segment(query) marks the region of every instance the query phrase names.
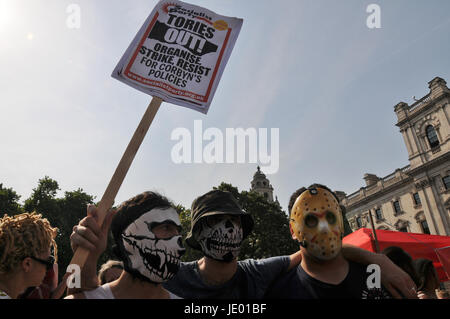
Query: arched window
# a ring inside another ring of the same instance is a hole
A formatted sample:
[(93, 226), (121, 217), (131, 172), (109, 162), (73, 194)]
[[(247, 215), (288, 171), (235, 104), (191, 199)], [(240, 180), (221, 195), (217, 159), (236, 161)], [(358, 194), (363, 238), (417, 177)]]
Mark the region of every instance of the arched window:
[(426, 128), (426, 135), (431, 148), (433, 148), (439, 146), (439, 141), (435, 130), (433, 126), (432, 125), (428, 125)]
[(428, 224), (426, 220), (426, 218), (423, 212), (418, 212), (420, 213), (416, 214), (415, 218), (420, 227), (422, 231), (422, 233), (427, 234), (431, 234)]
[(395, 224), (395, 226), (397, 230), (397, 231), (404, 232), (408, 232), (408, 222), (404, 220), (398, 220)]

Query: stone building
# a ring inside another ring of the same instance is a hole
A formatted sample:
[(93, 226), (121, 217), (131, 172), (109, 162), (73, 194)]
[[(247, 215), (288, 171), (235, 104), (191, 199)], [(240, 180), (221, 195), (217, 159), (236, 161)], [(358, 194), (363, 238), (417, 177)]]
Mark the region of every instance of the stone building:
[(273, 194), (273, 188), (268, 179), (267, 179), (265, 174), (261, 172), (260, 167), (258, 166), (256, 171), (251, 182), (251, 186), (250, 191), (253, 191), (258, 193), (264, 196), (269, 202), (273, 202), (274, 201)]
[(445, 82), (442, 78), (437, 77), (429, 82), (430, 92), (412, 105), (402, 102), (398, 103), (394, 109), (398, 119), (397, 124), (402, 135), (409, 155), (409, 165), (399, 168), (387, 176), (379, 177), (374, 174), (364, 174), (364, 180), (366, 185), (348, 196), (340, 192), (341, 202), (347, 209), (347, 217), (353, 230), (363, 227), (370, 228), (369, 210), (372, 215), (376, 229), (382, 229), (450, 236), (450, 128), (449, 124), (450, 114), (450, 91)]

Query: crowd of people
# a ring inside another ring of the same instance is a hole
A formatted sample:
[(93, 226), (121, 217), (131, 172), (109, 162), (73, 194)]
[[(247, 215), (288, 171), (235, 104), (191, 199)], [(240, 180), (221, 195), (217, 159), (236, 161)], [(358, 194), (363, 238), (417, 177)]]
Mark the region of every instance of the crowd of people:
[[(191, 228), (183, 243), (179, 214), (170, 200), (155, 192), (144, 192), (124, 202), (115, 210), (109, 210), (102, 225), (98, 224), (98, 214), (95, 205), (88, 205), (87, 216), (74, 226), (70, 239), (73, 252), (79, 247), (89, 250), (89, 256), (81, 271), (81, 288), (66, 289), (67, 273), (57, 285), (57, 250), (55, 239), (57, 232), (46, 219), (36, 213), (26, 213), (11, 217), (6, 215), (0, 219), (0, 299), (32, 298), (105, 299), (315, 299), (351, 298), (388, 299), (392, 298), (425, 299), (449, 298), (445, 291), (439, 290), (439, 281), (432, 261), (424, 259), (412, 260), (408, 253), (397, 247), (390, 247), (378, 254), (342, 243), (342, 238), (351, 231), (343, 209), (335, 195), (326, 185), (314, 184), (306, 188), (302, 187), (292, 194), (289, 204), (291, 237), (299, 243), (299, 249), (295, 254), (261, 259), (238, 260), (241, 244), (253, 230), (254, 221), (251, 215), (241, 208), (237, 200), (230, 192), (214, 190), (200, 196), (193, 201), (191, 209)], [(114, 253), (117, 259), (108, 261), (98, 269), (98, 260), (108, 246), (108, 232), (112, 233)], [(366, 267), (373, 264), (380, 266), (380, 285), (374, 287), (367, 284), (370, 278)], [(203, 257), (194, 261), (182, 262), (181, 257), (185, 252), (184, 243), (201, 252)]]

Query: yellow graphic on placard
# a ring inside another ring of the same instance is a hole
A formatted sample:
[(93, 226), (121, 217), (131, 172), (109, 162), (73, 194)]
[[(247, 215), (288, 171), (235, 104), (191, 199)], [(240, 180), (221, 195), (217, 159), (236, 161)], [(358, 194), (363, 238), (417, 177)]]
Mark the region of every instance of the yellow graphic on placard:
[(218, 20), (213, 23), (213, 27), (217, 30), (221, 31), (226, 30), (228, 29), (228, 25), (226, 21), (222, 20)]

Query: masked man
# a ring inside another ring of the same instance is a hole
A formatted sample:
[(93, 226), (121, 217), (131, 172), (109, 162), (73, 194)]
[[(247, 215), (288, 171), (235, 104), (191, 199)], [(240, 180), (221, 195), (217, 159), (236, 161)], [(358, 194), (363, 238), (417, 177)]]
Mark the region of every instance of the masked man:
[[(292, 237), (300, 243), (302, 256), (301, 264), (278, 279), (268, 292), (267, 297), (272, 298), (326, 299), (351, 298), (373, 298), (378, 299), (390, 297), (381, 285), (381, 275), (379, 267), (375, 267), (375, 273), (368, 270), (367, 266), (345, 259), (342, 253), (342, 239), (344, 231), (344, 224), (341, 210), (337, 198), (326, 186), (315, 184), (302, 191), (295, 200), (290, 212), (290, 228)], [(374, 274), (373, 280), (367, 276)]]
[[(242, 241), (251, 233), (254, 223), (252, 217), (242, 209), (231, 193), (218, 190), (213, 190), (201, 196), (194, 200), (191, 209), (191, 230), (186, 239), (187, 244), (203, 253), (203, 258), (190, 262), (182, 262), (179, 271), (173, 279), (165, 283), (164, 287), (171, 292), (183, 298), (222, 299), (259, 299), (263, 298), (268, 288), (282, 275), (294, 268), (299, 264), (301, 257), (300, 251), (288, 256), (281, 256), (258, 260), (250, 259), (237, 261)], [(91, 251), (87, 261), (82, 271), (82, 289), (94, 289), (98, 284), (96, 274), (97, 259), (106, 247), (106, 240), (108, 228), (108, 218), (101, 229), (89, 215), (75, 227), (71, 237), (72, 246), (82, 246)], [(404, 286), (403, 273), (400, 269), (394, 269), (395, 265), (384, 256), (352, 247), (344, 247), (345, 257), (354, 260), (360, 260), (365, 263), (379, 263), (384, 271), (382, 276), (388, 283), (401, 288)]]
[(181, 227), (179, 216), (173, 206), (164, 196), (151, 192), (146, 192), (132, 198), (121, 205), (113, 218), (111, 227), (115, 243), (114, 250), (115, 254), (124, 263), (124, 270), (119, 278), (111, 283), (107, 283), (93, 290), (80, 293), (70, 297), (76, 298), (99, 299), (117, 299), (121, 298), (132, 299), (179, 299), (179, 297), (166, 291), (161, 284), (171, 279), (179, 269), (180, 259), (185, 250), (182, 246), (182, 241), (180, 233)]
[(185, 298), (206, 298), (210, 299), (229, 298), (235, 299), (242, 298), (247, 298), (251, 299), (262, 298), (267, 288), (276, 278), (290, 267), (295, 266), (299, 261), (296, 255), (276, 257), (258, 260), (249, 259), (238, 261), (238, 257), (242, 241), (249, 235), (253, 228), (254, 222), (250, 214), (244, 211), (231, 193), (218, 190), (213, 190), (199, 197), (193, 202), (191, 210), (192, 217), (191, 230), (186, 239), (186, 243), (194, 249), (202, 251), (204, 257), (199, 260), (183, 263), (178, 274), (170, 281), (164, 285), (168, 290)]

